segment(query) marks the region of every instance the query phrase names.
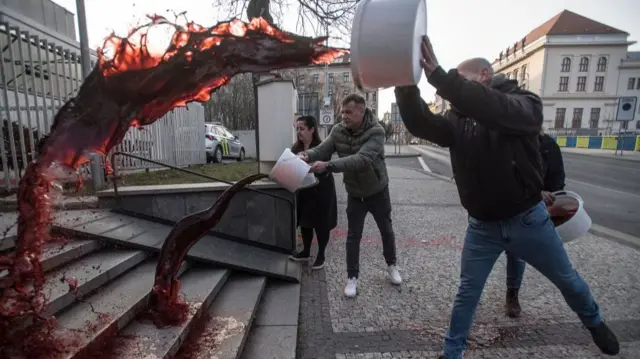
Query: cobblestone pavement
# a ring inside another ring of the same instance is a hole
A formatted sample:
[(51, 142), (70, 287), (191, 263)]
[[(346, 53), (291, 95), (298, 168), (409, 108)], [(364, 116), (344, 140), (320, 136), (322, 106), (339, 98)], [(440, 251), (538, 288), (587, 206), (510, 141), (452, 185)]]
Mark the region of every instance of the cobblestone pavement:
[[(349, 300), (342, 295), (345, 279), (346, 197), (340, 176), (336, 176), (338, 199), (339, 221), (327, 250), (327, 264), (323, 270), (313, 272), (307, 267), (303, 276), (298, 351), (298, 358), (337, 358), (436, 358), (439, 354), (459, 278), (459, 259), (466, 223), (466, 212), (461, 206), (454, 185), (405, 166), (401, 167), (389, 166), (394, 226), (397, 238), (398, 263), (405, 282), (397, 288), (388, 283), (378, 229), (370, 215), (367, 219), (361, 249), (361, 271), (357, 297)], [(514, 320), (503, 315), (505, 288), (505, 259), (502, 255), (488, 281), (477, 312), (466, 358), (603, 358), (587, 333), (565, 303), (560, 293), (533, 268), (527, 267), (521, 292), (522, 318)], [(612, 241), (589, 234), (583, 238), (568, 244), (567, 249), (576, 268), (589, 283), (606, 319), (622, 342), (621, 358), (640, 358), (640, 285), (638, 267), (640, 252)]]

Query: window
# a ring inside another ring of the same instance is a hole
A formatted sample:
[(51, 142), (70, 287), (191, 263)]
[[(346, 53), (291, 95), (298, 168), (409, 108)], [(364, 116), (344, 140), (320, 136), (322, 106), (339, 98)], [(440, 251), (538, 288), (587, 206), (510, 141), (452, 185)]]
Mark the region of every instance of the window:
[(350, 76), (349, 72), (344, 72), (343, 75), (343, 82), (349, 82), (350, 80)]
[(378, 93), (374, 92), (372, 94), (372, 101), (375, 101), (373, 102), (377, 101), (377, 94)]
[(513, 72), (513, 79), (517, 81), (518, 79), (518, 69), (515, 69)]
[(313, 84), (317, 84), (319, 81), (319, 76), (318, 74), (314, 74), (312, 78)]
[(579, 72), (588, 72), (589, 63), (589, 59), (587, 57), (583, 57), (580, 59), (579, 68)]
[(583, 108), (575, 108), (573, 109), (572, 128), (574, 129), (581, 128), (582, 122)]
[[(637, 78), (636, 85), (636, 89), (640, 90), (640, 78)], [(46, 76), (45, 79), (47, 78)]]
[(298, 85), (303, 84), (305, 79), (305, 76), (303, 75), (299, 75), (298, 78)]
[(586, 83), (587, 77), (585, 76), (579, 76), (577, 80), (577, 84), (576, 91), (579, 92), (585, 92), (586, 90)]
[(568, 57), (564, 57), (566, 58), (563, 58), (561, 66), (561, 72), (570, 72), (571, 66), (571, 59)]
[(520, 81), (523, 82), (525, 82), (527, 74), (527, 65), (523, 65), (521, 69), (520, 77)]
[(607, 68), (607, 61), (606, 57), (600, 57), (597, 64), (597, 72), (605, 72)]
[(329, 89), (328, 91), (328, 95), (331, 97), (332, 97), (334, 93), (333, 89)]
[(635, 83), (636, 79), (632, 77), (628, 79), (628, 84), (627, 89), (629, 90), (633, 90), (635, 87)]
[(594, 88), (594, 92), (603, 92), (604, 82), (604, 76), (596, 76), (595, 81)]
[(511, 79), (511, 73), (509, 72), (507, 73), (506, 74), (507, 79)]
[(640, 130), (640, 121), (636, 121), (636, 129), (639, 130)]
[(330, 84), (334, 83), (334, 74), (332, 73), (329, 74), (329, 80), (328, 78)]
[(560, 77), (558, 92), (566, 92), (568, 91), (569, 77), (567, 76), (562, 76), (564, 77)]
[(556, 110), (555, 123), (554, 128), (564, 128), (566, 111), (566, 108), (557, 108)]
[(599, 125), (600, 113), (601, 109), (599, 108), (591, 108), (590, 118), (589, 127), (592, 129), (597, 129)]

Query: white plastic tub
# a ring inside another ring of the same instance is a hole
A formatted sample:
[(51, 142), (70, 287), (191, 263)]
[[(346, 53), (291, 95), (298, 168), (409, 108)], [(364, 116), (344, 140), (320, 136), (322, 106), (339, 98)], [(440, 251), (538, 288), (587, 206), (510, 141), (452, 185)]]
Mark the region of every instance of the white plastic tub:
[(554, 207), (559, 206), (566, 208), (577, 208), (574, 215), (565, 222), (556, 226), (556, 229), (559, 235), (564, 242), (569, 242), (581, 237), (586, 234), (591, 227), (592, 221), (584, 208), (584, 201), (579, 195), (574, 192), (568, 191), (559, 191), (554, 193), (556, 198), (554, 204), (549, 209), (550, 214), (554, 213)]
[(287, 147), (279, 158), (269, 175), (270, 179), (291, 192), (292, 192), (315, 185), (317, 181), (313, 173), (309, 173), (311, 166), (306, 163), (293, 153)]
[(351, 46), (351, 69), (355, 85), (362, 90), (370, 90), (395, 86), (416, 85), (420, 80), (423, 71), (420, 66), (420, 47), (422, 38), (427, 32), (427, 13), (425, 0), (361, 0), (358, 4), (352, 25)]

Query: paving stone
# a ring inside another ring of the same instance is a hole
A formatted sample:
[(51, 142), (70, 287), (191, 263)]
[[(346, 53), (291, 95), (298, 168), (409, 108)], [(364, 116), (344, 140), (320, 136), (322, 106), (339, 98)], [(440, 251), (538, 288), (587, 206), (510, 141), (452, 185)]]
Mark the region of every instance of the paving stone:
[[(342, 295), (346, 274), (344, 257), (347, 224), (344, 204), (339, 205), (338, 227), (333, 232), (327, 251), (327, 263), (324, 270), (314, 272), (304, 265), (301, 288), (298, 358), (314, 358), (314, 353), (329, 352), (337, 358), (436, 358), (440, 353), (459, 279), (459, 261), (468, 216), (462, 207), (447, 204), (456, 202), (457, 190), (453, 184), (422, 175), (416, 171), (388, 166), (399, 266), (405, 282), (399, 287), (388, 284), (379, 231), (370, 215), (366, 220), (361, 248), (361, 271), (357, 298), (347, 299)], [(501, 256), (489, 278), (476, 315), (476, 320), (469, 339), (470, 348), (467, 358), (602, 358), (573, 312), (569, 309), (559, 291), (534, 269), (528, 266), (521, 291), (522, 317), (516, 321), (503, 315), (506, 274), (506, 258)], [(623, 344), (622, 357), (640, 358), (640, 309), (637, 265), (640, 261), (640, 252), (635, 249), (590, 234), (565, 246), (576, 268), (589, 284), (608, 322)], [(338, 198), (346, 199), (343, 186), (337, 185)], [(431, 201), (420, 193), (434, 194)], [(336, 182), (340, 183), (340, 176), (336, 174)]]

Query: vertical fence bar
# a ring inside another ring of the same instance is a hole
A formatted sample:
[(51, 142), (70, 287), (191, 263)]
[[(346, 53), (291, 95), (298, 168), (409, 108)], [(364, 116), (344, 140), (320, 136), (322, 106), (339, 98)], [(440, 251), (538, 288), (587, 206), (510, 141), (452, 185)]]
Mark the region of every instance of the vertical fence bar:
[[(36, 66), (34, 65), (32, 49), (32, 40), (31, 36), (29, 32), (25, 32), (27, 40), (27, 47), (28, 49), (27, 54), (31, 69), (31, 79), (33, 86), (33, 98), (35, 109), (35, 115), (37, 126), (37, 136), (31, 136), (32, 144), (32, 159), (35, 159), (36, 155), (36, 145), (38, 141), (43, 135), (42, 127), (40, 119), (40, 106), (39, 102), (38, 86), (36, 80)], [(40, 77), (44, 76), (41, 66), (39, 70)], [(36, 48), (39, 50), (38, 42), (36, 40)], [(30, 133), (33, 134), (33, 131)]]
[[(22, 162), (22, 166), (26, 165), (27, 161), (25, 152), (23, 126), (21, 108), (21, 102), (19, 96), (19, 89), (17, 84), (16, 61), (15, 55), (13, 47), (11, 31), (16, 30), (16, 36), (20, 37), (19, 31), (15, 28), (11, 27), (8, 32), (8, 38), (9, 44), (8, 48), (11, 61), (10, 71), (10, 75), (13, 80), (15, 107), (16, 105), (16, 115), (18, 127), (18, 135), (20, 143)], [(13, 121), (9, 115), (10, 126), (9, 130), (11, 145), (12, 155), (14, 159), (14, 168), (16, 176), (16, 181), (19, 177), (20, 169), (20, 164), (17, 160), (14, 138)]]
[(61, 58), (61, 66), (60, 66), (62, 74), (62, 97), (61, 95), (62, 104), (66, 103), (67, 100), (69, 96), (68, 82), (67, 75), (67, 56), (68, 54), (63, 47), (59, 47)]
[(73, 77), (72, 58), (72, 54), (71, 50), (67, 50), (67, 78), (66, 82), (68, 83), (69, 87), (67, 94), (67, 100), (73, 97), (74, 97), (74, 88)]
[[(47, 92), (45, 82), (45, 76), (46, 72), (42, 58), (42, 50), (47, 51), (47, 47), (46, 42), (43, 43), (38, 36), (35, 36), (34, 39), (36, 43), (37, 53), (37, 58), (40, 70), (40, 82), (42, 90), (43, 115), (44, 125), (44, 130), (41, 136), (42, 136), (48, 133), (50, 129), (50, 123), (48, 113), (47, 96)], [(50, 70), (48, 75), (49, 81), (50, 84), (51, 76)]]
[(57, 98), (58, 104), (56, 108), (56, 112), (64, 105), (62, 94), (61, 82), (60, 75), (60, 65), (58, 62), (58, 49), (62, 54), (62, 49), (54, 43), (52, 43), (53, 56), (54, 58), (56, 85), (56, 92), (55, 97)]
[(50, 126), (52, 125), (55, 120), (56, 112), (55, 100), (54, 89), (53, 85), (54, 77), (56, 76), (52, 70), (52, 61), (55, 62), (55, 52), (54, 55), (54, 60), (51, 60), (50, 57), (51, 50), (55, 51), (55, 49), (52, 44), (51, 44), (45, 39), (43, 42), (45, 46), (46, 61), (48, 66), (49, 74), (49, 81), (48, 79), (49, 87), (49, 93), (51, 97), (51, 103), (50, 101), (51, 109), (51, 122), (49, 126), (47, 126), (49, 131), (51, 130)]
[(74, 71), (75, 87), (75, 91), (74, 96), (78, 94), (81, 84), (81, 78), (79, 68), (79, 60), (80, 60), (78, 55), (74, 53)]
[[(0, 142), (1, 140), (0, 156), (2, 159), (2, 170), (4, 177), (5, 184), (7, 191), (12, 189), (9, 167), (8, 156), (7, 151), (9, 151), (6, 145), (6, 141), (4, 133), (4, 124), (3, 122), (0, 132)], [(4, 53), (2, 53), (2, 62), (0, 65), (0, 73), (3, 84), (2, 94), (3, 106), (6, 112), (7, 119), (5, 120), (7, 125), (8, 130), (11, 123), (10, 116), (10, 106), (8, 96), (8, 90), (5, 72), (5, 64)], [(4, 47), (3, 35), (2, 37), (0, 33), (0, 49)], [(0, 24), (8, 34), (9, 32), (8, 25), (4, 24)], [(7, 131), (7, 136), (10, 131)]]
[[(32, 160), (35, 147), (33, 132), (33, 122), (31, 114), (31, 108), (29, 98), (29, 94), (30, 88), (27, 82), (25, 58), (23, 51), (23, 47), (22, 34), (19, 29), (16, 29), (18, 48), (19, 60), (22, 65), (23, 72), (21, 77), (24, 90), (24, 96), (28, 129), (27, 133), (26, 146), (23, 145), (22, 151), (26, 153), (22, 153), (27, 159), (23, 165), (25, 169), (28, 163), (28, 162)], [(34, 70), (32, 64), (29, 64), (31, 74), (33, 77)], [(21, 125), (20, 129), (20, 133), (23, 134), (23, 128)], [(28, 46), (30, 46), (29, 40), (27, 42)], [(23, 137), (22, 142), (26, 141)]]

